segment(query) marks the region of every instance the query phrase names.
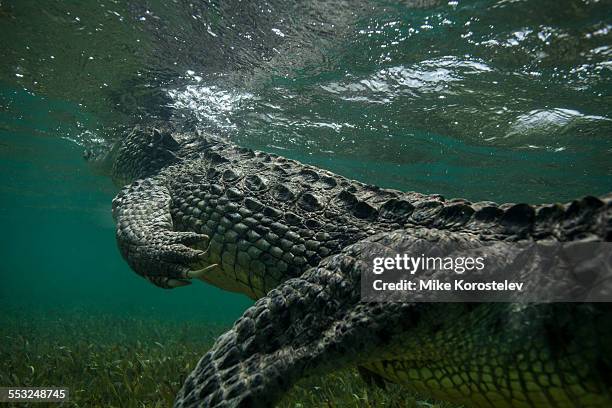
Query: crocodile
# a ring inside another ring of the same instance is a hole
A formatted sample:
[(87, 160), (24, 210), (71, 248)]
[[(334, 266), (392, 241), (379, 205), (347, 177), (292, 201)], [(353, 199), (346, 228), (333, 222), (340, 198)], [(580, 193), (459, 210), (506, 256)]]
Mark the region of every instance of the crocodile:
[(404, 385), (408, 391), (472, 407), (610, 407), (612, 403), (612, 307), (607, 303), (487, 303), (361, 302), (360, 281), (367, 258), (378, 252), (401, 253), (419, 240), (426, 242), (453, 242), (469, 248), (486, 243), (612, 241), (612, 195), (600, 197), (588, 196), (563, 204), (497, 204), (387, 189), (363, 183), (277, 155), (241, 147), (196, 130), (183, 131), (151, 126), (134, 128), (112, 151), (114, 182), (124, 186), (112, 202), (118, 246), (123, 257), (134, 271), (159, 287), (170, 289), (188, 285), (195, 279), (251, 297), (255, 302), (201, 359), (186, 380), (175, 401), (175, 407), (271, 407), (300, 379), (347, 367), (357, 367), (364, 377), (381, 386), (387, 381)]

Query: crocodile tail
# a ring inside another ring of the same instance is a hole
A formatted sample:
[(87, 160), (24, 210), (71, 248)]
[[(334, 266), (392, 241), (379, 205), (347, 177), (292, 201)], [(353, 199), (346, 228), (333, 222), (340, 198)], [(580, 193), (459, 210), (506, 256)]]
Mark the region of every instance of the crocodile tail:
[(404, 209), (403, 213), (408, 213), (403, 220), (405, 227), (418, 226), (455, 231), (471, 232), (486, 238), (512, 241), (526, 239), (540, 240), (549, 239), (560, 241), (569, 241), (588, 238), (597, 240), (612, 241), (612, 194), (599, 197), (588, 196), (563, 204), (558, 203), (537, 205), (532, 205), (521, 203), (509, 203), (501, 204), (485, 201), (473, 203), (462, 199), (445, 200), (442, 196), (426, 196), (415, 193), (405, 193), (402, 197), (383, 204), (382, 209), (392, 209), (387, 213), (396, 214), (395, 207)]
[(400, 332), (407, 320), (402, 318), (402, 310), (411, 308), (409, 304), (378, 305), (359, 303), (359, 284), (346, 276), (346, 272), (355, 270), (353, 259), (341, 254), (326, 259), (320, 267), (311, 269), (302, 276), (287, 281), (247, 310), (230, 331), (224, 334), (201, 360), (187, 379), (175, 402), (175, 407), (272, 407), (299, 378), (327, 372), (367, 360), (376, 354), (375, 350), (387, 342), (392, 330)]
[(420, 238), (416, 231), (400, 230), (376, 235), (353, 244), (338, 254), (326, 258), (316, 267), (272, 290), (244, 313), (231, 330), (221, 336), (188, 377), (175, 401), (175, 408), (272, 407), (301, 378), (320, 375), (346, 367), (360, 366), (389, 380), (407, 385), (409, 390), (439, 398), (480, 407), (516, 406), (515, 401), (531, 399), (533, 407), (559, 406), (608, 407), (612, 396), (612, 383), (609, 375), (612, 332), (610, 305), (603, 303), (588, 304), (570, 303), (535, 305), (511, 303), (416, 303), (402, 302), (370, 303), (361, 301), (361, 274), (370, 268), (371, 255), (405, 252), (421, 241), (453, 243), (466, 250), (483, 244), (472, 234), (448, 232), (422, 228)]

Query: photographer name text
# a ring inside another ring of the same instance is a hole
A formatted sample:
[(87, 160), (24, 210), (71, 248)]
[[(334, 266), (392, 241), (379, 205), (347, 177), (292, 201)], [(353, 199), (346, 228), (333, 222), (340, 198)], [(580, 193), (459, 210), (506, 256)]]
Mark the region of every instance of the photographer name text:
[[(406, 254), (398, 254), (393, 257), (378, 257), (373, 260), (372, 271), (373, 275), (381, 275), (390, 271), (402, 273), (402, 278), (414, 277), (414, 279), (397, 279), (393, 281), (387, 276), (376, 279), (372, 282), (372, 288), (376, 291), (519, 291), (523, 290), (524, 282), (517, 282), (506, 279), (501, 279), (486, 281), (485, 257), (440, 257), (420, 255), (421, 256), (410, 256)], [(430, 275), (428, 278), (416, 275), (428, 271), (439, 273), (450, 272), (449, 279), (436, 279)]]

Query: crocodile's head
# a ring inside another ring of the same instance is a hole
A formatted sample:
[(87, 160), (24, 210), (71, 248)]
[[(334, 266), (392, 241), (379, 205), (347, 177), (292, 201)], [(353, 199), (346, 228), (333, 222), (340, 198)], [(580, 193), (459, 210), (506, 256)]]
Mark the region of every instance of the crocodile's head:
[(144, 128), (136, 127), (116, 144), (109, 154), (108, 160), (112, 163), (111, 173), (114, 182), (120, 186), (125, 185), (137, 179), (144, 178), (155, 173), (164, 167), (179, 161), (178, 154), (181, 146), (167, 129), (159, 128)]

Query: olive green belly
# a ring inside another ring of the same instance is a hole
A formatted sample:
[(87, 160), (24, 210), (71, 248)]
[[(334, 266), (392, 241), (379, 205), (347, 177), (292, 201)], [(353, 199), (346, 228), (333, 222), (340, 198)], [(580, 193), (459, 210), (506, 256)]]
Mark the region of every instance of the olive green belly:
[[(609, 344), (610, 336), (609, 313), (602, 314), (577, 311), (570, 315), (574, 309), (568, 307), (564, 317), (564, 305), (525, 306), (506, 304), (485, 304), (476, 307), (476, 311), (466, 311), (470, 306), (455, 304), (431, 306), (432, 311), (422, 316), (421, 322), (411, 331), (405, 331), (390, 349), (380, 350), (380, 359), (368, 362), (364, 367), (392, 382), (403, 384), (410, 390), (423, 395), (472, 407), (612, 407), (612, 374), (609, 369)], [(526, 308), (516, 314), (512, 308)], [(560, 321), (565, 321), (566, 327), (559, 329)]]
[(552, 364), (537, 364), (524, 372), (515, 367), (504, 367), (495, 365), (493, 360), (481, 366), (457, 366), (432, 363), (424, 365), (404, 360), (394, 360), (368, 364), (365, 367), (389, 380), (406, 386), (407, 390), (436, 399), (452, 402), (470, 407), (486, 408), (557, 407), (569, 408), (578, 407), (612, 407), (612, 400), (599, 389), (596, 384), (580, 381), (579, 377), (573, 374), (560, 375), (554, 372)]

